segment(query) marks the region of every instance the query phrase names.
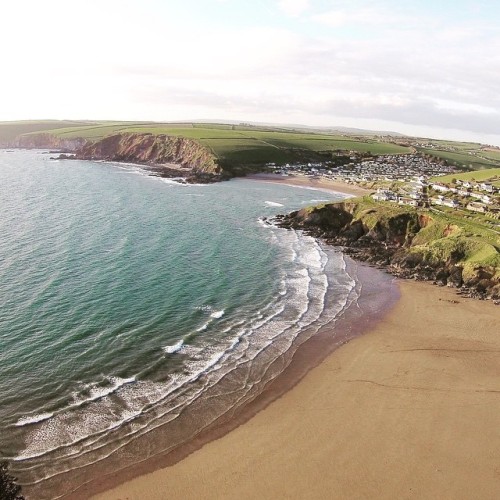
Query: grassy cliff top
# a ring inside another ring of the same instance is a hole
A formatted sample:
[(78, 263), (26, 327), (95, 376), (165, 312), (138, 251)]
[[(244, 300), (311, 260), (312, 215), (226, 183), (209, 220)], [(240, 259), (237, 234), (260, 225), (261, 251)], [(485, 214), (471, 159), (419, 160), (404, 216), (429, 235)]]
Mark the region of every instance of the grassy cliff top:
[(197, 140), (212, 150), (217, 157), (231, 163), (265, 163), (269, 162), (284, 163), (297, 161), (298, 151), (303, 150), (314, 153), (340, 150), (344, 151), (369, 152), (376, 154), (398, 154), (410, 152), (410, 148), (383, 142), (368, 138), (364, 140), (339, 135), (274, 128), (242, 125), (183, 123), (175, 124), (170, 123), (120, 122), (92, 124), (84, 126), (72, 126), (46, 131), (62, 138), (84, 138), (92, 141), (101, 139), (107, 135), (120, 132), (163, 134), (191, 138)]
[[(461, 262), (466, 267), (483, 266), (494, 267), (500, 276), (500, 233), (484, 224), (479, 220), (466, 218), (455, 212), (441, 212), (398, 205), (391, 203), (377, 202), (369, 197), (351, 199), (343, 203), (346, 209), (353, 214), (355, 220), (359, 220), (369, 229), (373, 228), (378, 224), (386, 225), (391, 220), (402, 214), (417, 214), (421, 227), (413, 238), (410, 251), (425, 254), (426, 258), (432, 261), (445, 261), (450, 258), (453, 252), (458, 252), (462, 255)], [(321, 207), (307, 207), (311, 211)]]

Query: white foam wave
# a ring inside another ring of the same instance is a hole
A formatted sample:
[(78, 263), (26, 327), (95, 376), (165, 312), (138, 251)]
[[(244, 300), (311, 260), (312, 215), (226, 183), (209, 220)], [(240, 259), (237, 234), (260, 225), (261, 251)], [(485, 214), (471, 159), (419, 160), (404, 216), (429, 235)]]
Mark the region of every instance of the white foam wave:
[(220, 311), (215, 311), (212, 313), (210, 315), (211, 318), (218, 319), (220, 318), (224, 315), (225, 311), (223, 310), (218, 310)]
[(180, 185), (184, 186), (188, 185), (185, 180), (185, 179), (180, 177), (178, 178), (160, 178), (163, 183), (171, 185)]
[(205, 187), (209, 186), (209, 184), (205, 184), (186, 182), (186, 179), (182, 177), (169, 178), (165, 178), (161, 177), (152, 176), (150, 177), (155, 178), (160, 180), (165, 184), (181, 186), (186, 187)]
[(195, 307), (195, 309), (201, 311), (206, 312), (208, 312), (212, 311), (212, 307), (209, 305), (204, 304), (204, 305), (199, 306)]
[(19, 427), (32, 424), (46, 420), (52, 417), (55, 414), (52, 412), (43, 412), (45, 413), (41, 413), (28, 416), (24, 416), (18, 419), (18, 420), (14, 425)]
[(208, 323), (205, 323), (200, 327), (197, 329), (196, 328), (196, 332), (198, 332), (205, 331), (208, 327), (210, 323), (211, 322), (206, 322)]
[(74, 402), (69, 407), (81, 406), (86, 403), (100, 399), (113, 393), (124, 385), (132, 383), (136, 381), (136, 377), (135, 376), (128, 378), (122, 378), (114, 376), (108, 378), (111, 385), (102, 387), (97, 384), (85, 384), (82, 392), (86, 392), (86, 395), (81, 395), (75, 392), (73, 395)]
[[(170, 354), (181, 349), (189, 360), (184, 366), (184, 371), (171, 376), (167, 382), (157, 383), (137, 382), (120, 391), (120, 399), (125, 402), (127, 408), (116, 411), (116, 401), (112, 398), (104, 398), (88, 405), (69, 419), (56, 417), (57, 422), (44, 422), (40, 434), (32, 436), (31, 444), (20, 457), (26, 457), (31, 453), (47, 454), (47, 445), (53, 446), (57, 440), (59, 447), (72, 446), (75, 454), (86, 453), (89, 435), (95, 435), (97, 444), (101, 438), (100, 433), (119, 426), (145, 411), (149, 412), (153, 406), (161, 401), (162, 416), (175, 413), (203, 393), (207, 386), (212, 386), (238, 366), (248, 362), (263, 353), (267, 363), (284, 351), (297, 339), (301, 342), (303, 327), (313, 324), (323, 314), (325, 295), (329, 284), (324, 271), (328, 258), (313, 238), (278, 229), (272, 231), (279, 235), (279, 242), (294, 258), (293, 262), (287, 261), (283, 277), (272, 305), (265, 312), (259, 311), (245, 318), (245, 322), (223, 330), (231, 336), (221, 335), (224, 344), (198, 346), (186, 345), (181, 341), (162, 349)], [(207, 328), (212, 321), (220, 318), (225, 314), (224, 310), (214, 310), (213, 306), (204, 305), (196, 307), (208, 321), (198, 331)], [(147, 424), (134, 424), (130, 431), (130, 439), (135, 435), (150, 430), (155, 418), (152, 411)], [(116, 384), (117, 376), (114, 383), (105, 387), (97, 385), (83, 388), (88, 401), (100, 391), (108, 391)], [(259, 381), (248, 379), (248, 391)], [(135, 378), (118, 380), (133, 382)], [(78, 448), (72, 445), (82, 440)], [(197, 341), (205, 341), (200, 335)], [(190, 384), (198, 379), (198, 384)]]
[(269, 220), (259, 217), (257, 220), (258, 224), (263, 227), (267, 228), (271, 228), (274, 227), (274, 224)]
[(274, 207), (283, 207), (284, 205), (280, 203), (271, 201), (265, 201), (265, 203), (267, 206)]
[(172, 345), (168, 345), (164, 347), (163, 348), (164, 352), (168, 354), (172, 354), (178, 351), (182, 348), (184, 343), (183, 339), (179, 340), (179, 341)]

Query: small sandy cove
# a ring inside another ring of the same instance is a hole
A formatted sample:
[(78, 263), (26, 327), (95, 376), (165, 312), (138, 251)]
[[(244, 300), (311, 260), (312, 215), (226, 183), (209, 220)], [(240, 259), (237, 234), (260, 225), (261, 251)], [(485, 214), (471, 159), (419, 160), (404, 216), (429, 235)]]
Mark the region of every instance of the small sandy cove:
[(452, 290), (422, 283), (400, 282), (401, 297), (395, 306), (375, 328), (338, 349), (312, 370), (293, 388), (238, 428), (204, 446), (174, 465), (136, 478), (95, 498), (102, 499), (346, 499), (500, 499), (500, 307), (491, 303), (459, 298)]
[(347, 194), (351, 196), (363, 196), (372, 192), (373, 192), (353, 184), (349, 184), (341, 181), (337, 181), (323, 177), (318, 177), (306, 176), (302, 174), (297, 174), (286, 176), (275, 174), (267, 174), (255, 174), (245, 177), (245, 179), (277, 183), (283, 184), (329, 191), (333, 191), (339, 193)]

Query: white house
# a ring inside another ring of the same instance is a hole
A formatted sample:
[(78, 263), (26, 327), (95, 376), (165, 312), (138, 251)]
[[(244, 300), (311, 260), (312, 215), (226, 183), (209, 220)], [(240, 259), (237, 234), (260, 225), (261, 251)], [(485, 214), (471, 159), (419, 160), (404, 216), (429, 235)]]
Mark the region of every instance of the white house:
[(431, 187), (435, 190), (441, 192), (446, 192), (450, 190), (451, 189), (442, 184), (433, 183)]
[(444, 198), (442, 202), (442, 205), (447, 206), (453, 208), (459, 208), (460, 205), (458, 201), (453, 199), (448, 198)]
[(470, 202), (466, 207), (466, 209), (472, 211), (481, 213), (485, 213), (486, 211), (486, 207), (484, 204), (477, 202)]
[(484, 191), (491, 193), (493, 193), (494, 189), (493, 185), (489, 183), (484, 183), (484, 182), (480, 184), (480, 188)]

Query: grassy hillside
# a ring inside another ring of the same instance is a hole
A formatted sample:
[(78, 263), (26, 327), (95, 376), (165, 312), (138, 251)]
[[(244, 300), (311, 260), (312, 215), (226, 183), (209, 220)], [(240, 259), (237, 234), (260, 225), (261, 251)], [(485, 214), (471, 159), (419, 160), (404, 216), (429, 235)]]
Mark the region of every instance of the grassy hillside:
[(434, 147), (416, 147), (417, 151), (426, 154), (442, 159), (452, 165), (466, 169), (480, 170), (500, 167), (500, 152), (485, 150), (480, 144), (468, 143), (456, 143), (440, 141), (433, 141)]
[[(423, 252), (425, 247), (440, 249), (463, 247), (464, 251), (464, 262), (472, 262), (483, 265), (492, 265), (500, 268), (500, 234), (479, 220), (463, 217), (460, 212), (452, 211), (440, 211), (416, 210), (411, 207), (375, 201), (370, 197), (352, 200), (354, 209), (353, 214), (355, 219), (362, 220), (364, 225), (371, 229), (381, 222), (385, 224), (388, 220), (404, 213), (417, 213), (427, 221), (413, 239), (412, 244), (416, 251)], [(310, 207), (311, 211), (318, 207)], [(440, 258), (445, 258), (444, 253)]]
[(36, 133), (48, 131), (63, 130), (69, 128), (79, 128), (89, 126), (94, 122), (78, 121), (38, 120), (40, 121), (24, 121), (0, 122), (0, 144), (6, 144), (12, 141), (20, 135), (30, 133)]
[[(83, 138), (94, 142), (112, 134), (125, 132), (163, 134), (194, 139), (210, 149), (222, 162), (234, 165), (254, 165), (272, 162), (281, 164), (302, 161), (327, 160), (335, 151), (381, 154), (398, 154), (410, 152), (410, 148), (385, 142), (380, 142), (374, 138), (356, 138), (334, 134), (320, 133), (309, 131), (300, 131), (289, 128), (275, 128), (246, 125), (186, 123), (118, 122), (58, 122), (51, 128), (49, 123), (32, 122), (30, 126), (16, 129), (18, 134), (35, 134), (42, 131), (64, 139)], [(0, 130), (0, 142), (3, 136)]]
[(46, 132), (62, 139), (82, 138), (91, 141), (98, 141), (109, 135), (123, 132), (161, 134), (188, 138), (196, 140), (211, 150), (221, 163), (235, 167), (259, 166), (269, 162), (274, 162), (279, 164), (327, 160), (337, 152), (347, 153), (351, 152), (375, 154), (404, 154), (415, 150), (445, 160), (449, 163), (465, 169), (479, 170), (500, 167), (500, 152), (477, 143), (444, 141), (425, 139), (379, 137), (374, 135), (358, 136), (317, 130), (307, 130), (284, 126), (280, 127), (260, 126), (245, 124), (238, 125), (219, 123), (178, 123), (95, 121), (33, 121), (31, 122), (0, 122), (0, 145), (7, 144), (20, 135)]
[(474, 180), (480, 182), (488, 181), (500, 186), (500, 167), (498, 168), (493, 168), (485, 170), (466, 172), (458, 174), (453, 174), (445, 176), (436, 177), (431, 180), (447, 183), (451, 183), (453, 179), (467, 180), (469, 181)]
[(54, 130), (50, 132), (60, 137), (69, 138), (83, 137), (90, 140), (97, 140), (107, 135), (118, 132), (146, 133), (171, 135), (195, 139), (211, 149), (217, 157), (228, 162), (237, 164), (274, 162), (279, 163), (293, 162), (302, 159), (300, 152), (312, 153), (311, 159), (315, 159), (315, 153), (330, 152), (340, 150), (345, 151), (368, 152), (375, 154), (393, 154), (410, 152), (409, 148), (387, 143), (380, 143), (372, 139), (359, 140), (337, 135), (277, 130), (271, 130), (266, 127), (253, 127), (246, 125), (203, 124), (177, 124), (117, 123), (99, 126), (77, 127)]

